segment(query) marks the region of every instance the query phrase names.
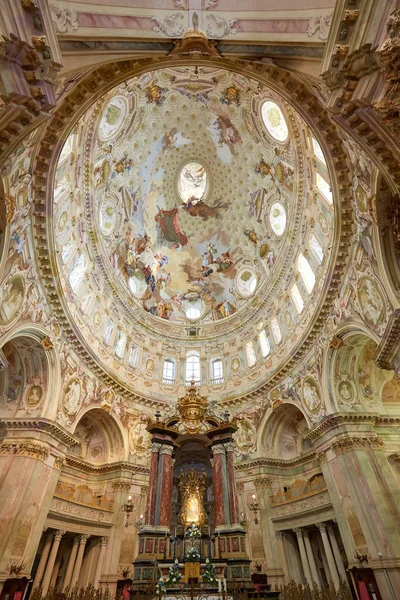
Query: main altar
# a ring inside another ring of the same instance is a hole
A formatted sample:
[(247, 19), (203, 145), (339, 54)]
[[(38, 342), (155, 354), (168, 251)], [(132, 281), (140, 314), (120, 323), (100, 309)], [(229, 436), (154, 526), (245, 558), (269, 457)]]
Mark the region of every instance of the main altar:
[(179, 588), (185, 582), (221, 588), (227, 580), (246, 586), (251, 585), (250, 562), (246, 549), (246, 531), (239, 521), (239, 509), (234, 470), (234, 434), (237, 428), (228, 418), (218, 419), (207, 411), (207, 399), (200, 394), (193, 381), (184, 396), (178, 400), (176, 415), (164, 421), (158, 418), (147, 427), (152, 439), (150, 472), (146, 511), (138, 532), (139, 540), (139, 551), (134, 563), (133, 590), (139, 590), (143, 585), (153, 581), (159, 585)]

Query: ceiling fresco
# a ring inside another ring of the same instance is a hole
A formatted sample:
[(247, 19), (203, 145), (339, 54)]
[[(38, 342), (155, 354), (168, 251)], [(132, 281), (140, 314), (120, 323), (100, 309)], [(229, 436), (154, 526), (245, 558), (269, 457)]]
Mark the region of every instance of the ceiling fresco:
[[(279, 366), (306, 330), (322, 294), (334, 226), (334, 215), (327, 169), (322, 150), (300, 115), (277, 92), (242, 74), (215, 67), (178, 67), (152, 71), (126, 81), (95, 102), (76, 123), (62, 147), (55, 172), (53, 199), (53, 233), (58, 271), (66, 305), (82, 336), (110, 370), (131, 383), (155, 388), (153, 383), (161, 377), (154, 352), (165, 352), (174, 357), (187, 350), (185, 340), (194, 326), (200, 339), (191, 341), (193, 347), (217, 357), (223, 349), (217, 337), (224, 335), (232, 355), (233, 386), (241, 384), (241, 373), (250, 363), (249, 386)], [(251, 341), (265, 328), (265, 361), (260, 369)], [(237, 343), (241, 336), (245, 343), (242, 350)]]
[[(152, 316), (173, 321), (187, 321), (194, 305), (200, 309), (200, 319), (206, 322), (225, 318), (242, 309), (256, 290), (267, 285), (283, 243), (297, 200), (296, 150), (289, 137), (286, 120), (272, 94), (261, 94), (257, 84), (239, 75), (232, 76), (214, 69), (197, 70), (182, 68), (143, 76), (120, 87), (107, 102), (95, 124), (91, 138), (93, 147), (84, 169), (90, 172), (85, 194), (91, 197), (93, 227), (98, 230), (98, 250), (105, 261), (105, 268), (122, 292), (131, 294), (137, 304)], [(64, 151), (61, 155), (57, 177), (63, 176)], [(262, 149), (256, 135), (254, 119), (263, 139)], [(67, 218), (67, 210), (57, 224), (62, 229)]]

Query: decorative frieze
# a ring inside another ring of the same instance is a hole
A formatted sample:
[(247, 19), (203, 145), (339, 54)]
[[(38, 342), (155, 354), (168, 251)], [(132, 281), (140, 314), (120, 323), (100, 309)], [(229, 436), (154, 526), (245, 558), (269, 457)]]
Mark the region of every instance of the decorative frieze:
[(41, 444), (34, 442), (19, 442), (17, 443), (13, 442), (3, 441), (0, 447), (0, 455), (16, 454), (16, 456), (20, 456), (37, 459), (38, 460), (45, 461), (50, 454), (50, 450), (45, 446)]
[(274, 507), (272, 507), (272, 518), (284, 517), (318, 509), (330, 506), (331, 502), (328, 492), (324, 491), (304, 499), (299, 500), (289, 503)]
[(113, 513), (108, 511), (87, 507), (57, 498), (53, 498), (50, 508), (49, 516), (60, 517), (67, 521), (82, 522), (98, 523), (102, 525), (111, 527), (113, 518)]
[(259, 489), (270, 488), (272, 487), (272, 480), (268, 477), (263, 475), (258, 477), (253, 480), (254, 485), (257, 490)]
[(112, 483), (112, 487), (113, 491), (124, 491), (128, 492), (130, 489), (132, 485), (132, 481), (121, 480), (117, 480)]

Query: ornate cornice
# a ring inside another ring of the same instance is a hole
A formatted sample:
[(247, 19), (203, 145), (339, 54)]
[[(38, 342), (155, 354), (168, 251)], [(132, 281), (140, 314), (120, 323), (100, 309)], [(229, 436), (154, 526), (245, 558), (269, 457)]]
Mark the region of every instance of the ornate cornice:
[(267, 467), (289, 469), (306, 463), (314, 461), (316, 458), (316, 452), (308, 452), (307, 454), (303, 454), (293, 459), (284, 460), (284, 459), (261, 458), (257, 458), (246, 461), (241, 462), (235, 465), (235, 471), (239, 472), (254, 468), (260, 467), (258, 468)]
[[(68, 432), (67, 430), (57, 423), (48, 419), (42, 418), (37, 419), (17, 418), (15, 419), (6, 419), (2, 420), (0, 433), (4, 438), (5, 432), (12, 431), (25, 431), (28, 433), (33, 431), (45, 434), (52, 438), (55, 441), (63, 444), (69, 448), (80, 444), (80, 440)], [(4, 433), (1, 432), (2, 429)]]
[[(127, 79), (155, 69), (192, 63), (191, 59), (163, 58), (145, 58), (137, 60), (126, 60), (99, 67), (77, 83), (56, 110), (44, 132), (33, 171), (34, 175), (34, 223), (36, 242), (37, 259), (48, 301), (57, 317), (65, 335), (78, 354), (100, 379), (124, 397), (148, 406), (161, 408), (164, 404), (132, 390), (101, 362), (92, 348), (87, 346), (77, 326), (70, 316), (65, 302), (59, 294), (57, 267), (52, 249), (51, 212), (47, 199), (52, 197), (52, 177), (59, 151), (71, 127), (87, 108), (110, 89)], [(344, 147), (334, 124), (313, 91), (294, 75), (273, 65), (261, 64), (249, 61), (244, 65), (242, 61), (202, 57), (196, 58), (196, 64), (203, 66), (214, 66), (245, 74), (277, 91), (285, 99), (293, 104), (296, 109), (318, 133), (330, 155), (330, 166), (336, 174), (336, 180), (332, 178), (332, 186), (337, 189), (335, 194), (340, 200), (336, 206), (336, 225), (341, 231), (334, 243), (330, 260), (329, 272), (324, 289), (324, 296), (320, 301), (310, 322), (310, 326), (286, 360), (263, 385), (254, 384), (254, 390), (240, 396), (240, 402), (250, 401), (254, 398), (263, 396), (287, 375), (312, 346), (319, 335), (330, 311), (333, 298), (337, 295), (348, 258), (351, 241), (352, 219), (351, 186)], [(231, 403), (231, 398), (224, 403)]]
[(372, 448), (380, 448), (383, 446), (383, 442), (380, 438), (376, 437), (358, 436), (352, 436), (350, 437), (344, 437), (334, 441), (330, 447), (335, 453), (337, 455), (356, 450), (365, 448), (366, 446), (370, 446)]
[(93, 465), (77, 457), (68, 456), (66, 459), (66, 466), (73, 468), (85, 473), (98, 474), (105, 474), (123, 471), (127, 471), (133, 474), (139, 474), (149, 475), (150, 471), (148, 467), (141, 465), (137, 465), (126, 462), (117, 462), (109, 464), (99, 465)]
[(19, 442), (3, 441), (0, 445), (0, 455), (6, 455), (13, 454), (16, 456), (31, 458), (42, 461), (46, 460), (50, 454), (50, 450), (42, 444), (35, 442), (29, 441), (23, 442)]
[(400, 309), (396, 309), (390, 318), (384, 334), (373, 358), (374, 362), (379, 368), (389, 370), (394, 369), (393, 362), (394, 357), (400, 346)]
[(337, 414), (331, 415), (325, 418), (321, 421), (313, 428), (309, 432), (304, 435), (304, 439), (314, 441), (321, 437), (325, 433), (343, 425), (368, 424), (373, 427), (382, 420), (378, 414), (347, 413)]

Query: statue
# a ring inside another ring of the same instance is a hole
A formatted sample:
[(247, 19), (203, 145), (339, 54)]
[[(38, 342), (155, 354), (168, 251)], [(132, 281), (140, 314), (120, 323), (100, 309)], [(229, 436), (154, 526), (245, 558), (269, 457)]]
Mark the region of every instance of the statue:
[(204, 469), (198, 474), (193, 467), (185, 474), (182, 469), (178, 477), (179, 485), (182, 501), (180, 516), (181, 524), (187, 526), (193, 523), (200, 526), (207, 522), (207, 517), (204, 508), (204, 499), (207, 479), (207, 475)]

